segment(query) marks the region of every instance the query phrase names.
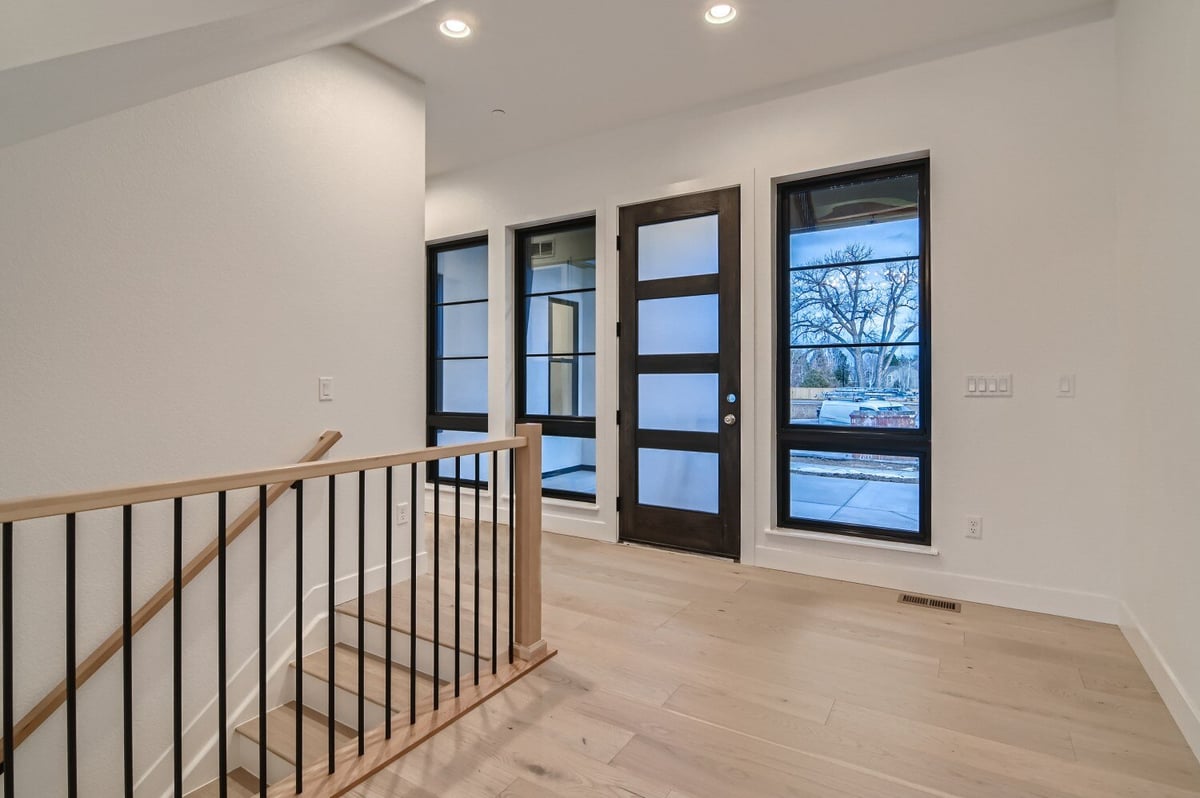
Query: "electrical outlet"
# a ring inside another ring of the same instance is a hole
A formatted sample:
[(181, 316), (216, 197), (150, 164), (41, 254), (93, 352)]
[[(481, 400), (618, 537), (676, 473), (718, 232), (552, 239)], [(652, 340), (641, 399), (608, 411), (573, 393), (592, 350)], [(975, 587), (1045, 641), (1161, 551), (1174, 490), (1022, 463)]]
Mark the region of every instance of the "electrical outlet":
[(982, 528), (983, 520), (981, 516), (967, 516), (966, 538), (982, 539)]
[(406, 501), (396, 504), (395, 523), (399, 526), (409, 523), (409, 505)]

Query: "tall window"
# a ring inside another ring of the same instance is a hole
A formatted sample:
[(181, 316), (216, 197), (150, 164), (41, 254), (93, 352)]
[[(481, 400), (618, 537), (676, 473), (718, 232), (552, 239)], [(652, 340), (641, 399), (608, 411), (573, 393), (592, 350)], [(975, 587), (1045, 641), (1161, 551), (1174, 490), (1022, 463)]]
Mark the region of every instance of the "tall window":
[(539, 422), (543, 427), (543, 495), (595, 502), (596, 486), (595, 421), (595, 220), (589, 219), (524, 230), (518, 236), (516, 324), (516, 413), (519, 422)]
[[(427, 432), (429, 445), (444, 445), (481, 440), (487, 438), (488, 294), (488, 250), (486, 237), (428, 247), (428, 365)], [(487, 458), (481, 458), (481, 474), (474, 473), (474, 458), (462, 458), (460, 479), (468, 483), (487, 480)], [(430, 480), (453, 481), (455, 474), (454, 460), (444, 460), (431, 470)]]
[(930, 542), (929, 320), (928, 201), (928, 161), (919, 161), (882, 169), (866, 170), (779, 186), (778, 290), (779, 310), (778, 403), (778, 517), (781, 526), (925, 544)]

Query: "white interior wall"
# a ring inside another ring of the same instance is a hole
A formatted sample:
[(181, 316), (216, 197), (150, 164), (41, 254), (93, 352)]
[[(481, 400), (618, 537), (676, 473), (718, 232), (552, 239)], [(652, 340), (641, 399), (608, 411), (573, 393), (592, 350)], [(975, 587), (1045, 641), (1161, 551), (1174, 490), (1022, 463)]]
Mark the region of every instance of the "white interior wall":
[[(1196, 146), (1200, 107), (1195, 98), (1200, 82), (1200, 4), (1187, 0), (1138, 0), (1117, 5), (1120, 130), (1117, 259), (1123, 281), (1123, 301), (1132, 311), (1125, 362), (1127, 383), (1146, 387), (1130, 394), (1122, 416), (1128, 443), (1130, 507), (1120, 560), (1124, 603), (1122, 625), (1192, 747), (1200, 756), (1200, 628), (1194, 615), (1200, 604), (1200, 529), (1192, 501), (1196, 488), (1195, 446), (1200, 440), (1200, 418), (1186, 409), (1186, 398), (1200, 395), (1200, 375), (1191, 363), (1200, 346), (1195, 303), (1200, 293), (1200, 276), (1189, 248), (1194, 240), (1195, 193), (1200, 181), (1200, 151)], [(1146, 406), (1161, 396), (1179, 412), (1148, 413)]]
[[(4, 382), (0, 493), (4, 498), (226, 472), (293, 462), (327, 428), (345, 433), (332, 456), (355, 456), (423, 446), (424, 302), (423, 281), (424, 103), (422, 86), (356, 50), (342, 47), (321, 51), (0, 149), (0, 361)], [(28, 710), (63, 675), (62, 522), (16, 525), (16, 714)], [(215, 777), (215, 568), (185, 591), (184, 712), (193, 785)], [(161, 795), (169, 767), (171, 631), (169, 610), (135, 638), (137, 774), (146, 776), (139, 794)], [(83, 657), (120, 622), (120, 538), (116, 512), (80, 516), (79, 656)], [(257, 530), (254, 526), (230, 549), (230, 706), (236, 719), (256, 715)], [(119, 794), (119, 657), (80, 691), (80, 755), (89, 795)], [(271, 670), (284, 674), (291, 637), (294, 525), (290, 493), (272, 510), (270, 588)], [(149, 507), (135, 510), (134, 601), (138, 606), (170, 576), (169, 508)], [(17, 752), (14, 766), (22, 793), (54, 798), (63, 788), (32, 779), (62, 772), (62, 710)], [(325, 490), (319, 479), (306, 491), (309, 619), (325, 603)], [(338, 573), (349, 575), (356, 559), (355, 480), (344, 477), (339, 487)], [(187, 500), (185, 558), (215, 536), (215, 501)], [(376, 478), (369, 485), (372, 566), (382, 561), (383, 489)], [(334, 377), (334, 402), (317, 402), (317, 377)], [(230, 496), (231, 519), (251, 497)]]
[[(550, 529), (615, 541), (616, 452), (616, 218), (619, 205), (719, 186), (741, 185), (743, 213), (743, 560), (762, 565), (1114, 622), (1123, 487), (1119, 452), (1107, 434), (1123, 409), (1118, 365), (1121, 343), (1122, 285), (1113, 255), (1113, 110), (1115, 77), (1113, 22), (1106, 20), (753, 105), (697, 110), (587, 137), (477, 168), (436, 177), (428, 184), (427, 238), (432, 240), (486, 231), (492, 242), (490, 409), (493, 434), (510, 430), (512, 401), (511, 316), (496, 311), (510, 302), (513, 227), (595, 212), (598, 226), (598, 385), (610, 387), (597, 396), (598, 504), (594, 508), (548, 500), (545, 518)], [(933, 540), (937, 555), (805, 538), (774, 531), (772, 179), (925, 151), (932, 159)], [(966, 373), (1013, 372), (1016, 396), (1008, 400), (965, 400)], [(1056, 399), (1057, 377), (1065, 372), (1077, 375), (1077, 398)], [(963, 535), (967, 513), (985, 516), (984, 539), (968, 540)]]

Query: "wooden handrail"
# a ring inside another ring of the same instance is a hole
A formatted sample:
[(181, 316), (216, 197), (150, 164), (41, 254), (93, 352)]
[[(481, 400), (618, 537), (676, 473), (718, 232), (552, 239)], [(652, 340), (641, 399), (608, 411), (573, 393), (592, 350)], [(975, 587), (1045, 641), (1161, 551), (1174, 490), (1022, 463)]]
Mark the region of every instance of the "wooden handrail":
[(425, 448), (404, 452), (358, 458), (307, 463), (215, 476), (110, 489), (0, 501), (0, 522), (13, 522), (172, 499), (176, 498), (278, 484), (290, 485), (294, 481), (332, 475), (414, 464), (487, 452), (523, 448), (528, 445), (524, 437), (507, 437), (476, 442)]
[[(49, 718), (65, 702), (67, 690), (65, 679), (55, 687), (14, 726), (13, 747), (18, 746)], [(99, 671), (123, 646), (123, 627), (115, 629), (78, 667), (76, 673), (76, 687), (80, 687)], [(130, 617), (131, 634), (137, 634), (157, 613), (171, 603), (175, 582), (171, 578), (144, 605)], [(181, 586), (187, 586), (217, 557), (218, 539), (214, 539), (181, 570)], [(325, 431), (302, 457), (299, 463), (308, 463), (321, 459), (342, 437), (341, 431)], [(257, 519), (259, 511), (257, 499), (225, 529), (227, 544), (232, 542)], [(271, 505), (289, 489), (291, 482), (272, 484), (267, 493), (267, 506)], [(4, 761), (0, 747), (0, 762)]]

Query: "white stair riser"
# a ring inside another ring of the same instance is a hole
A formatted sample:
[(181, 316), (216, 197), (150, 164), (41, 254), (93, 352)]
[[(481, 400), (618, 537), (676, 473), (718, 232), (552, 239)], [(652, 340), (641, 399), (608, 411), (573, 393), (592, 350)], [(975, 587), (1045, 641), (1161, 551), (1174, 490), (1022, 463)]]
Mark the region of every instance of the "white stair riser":
[[(306, 672), (303, 684), (303, 700), (305, 706), (329, 716), (328, 705), (328, 683), (324, 680)], [(358, 697), (356, 693), (335, 686), (335, 695), (336, 711), (333, 715), (335, 719), (352, 729), (358, 729)], [(368, 700), (364, 700), (365, 726), (368, 731), (383, 723), (385, 715), (384, 708)], [(399, 709), (401, 696), (394, 696)]]
[[(335, 637), (338, 642), (356, 648), (358, 644), (358, 619), (354, 616), (338, 613), (335, 623)], [(364, 622), (364, 645), (366, 651), (382, 659), (386, 652), (386, 629), (381, 625)], [(417, 642), (416, 671), (433, 676), (434, 642), (418, 637)], [(392, 661), (407, 667), (409, 663), (410, 639), (408, 633), (392, 630)], [(443, 644), (440, 648), (438, 667), (443, 681), (454, 681), (454, 649)], [(473, 655), (460, 652), (461, 675), (466, 676), (473, 672)], [(490, 661), (480, 658), (480, 673), (490, 673)], [(490, 652), (490, 638), (481, 641), (481, 647)], [(474, 634), (472, 629), (465, 627), (462, 631), (465, 639)], [(498, 640), (498, 646), (503, 647)]]
[[(239, 733), (234, 734), (233, 758), (238, 764), (257, 778), (259, 774), (259, 745), (249, 738)], [(294, 773), (294, 765), (268, 749), (267, 754), (267, 775), (269, 784), (273, 784)]]

